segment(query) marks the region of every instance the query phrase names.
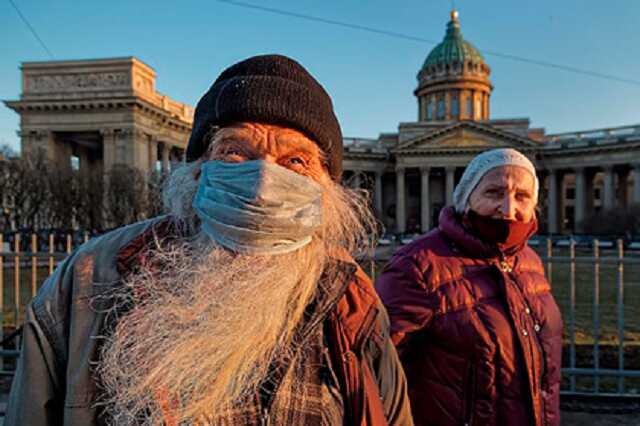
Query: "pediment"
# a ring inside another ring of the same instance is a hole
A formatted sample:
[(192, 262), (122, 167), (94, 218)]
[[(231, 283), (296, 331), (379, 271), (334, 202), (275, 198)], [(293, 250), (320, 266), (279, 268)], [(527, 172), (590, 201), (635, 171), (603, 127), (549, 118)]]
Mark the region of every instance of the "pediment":
[(508, 141), (498, 138), (492, 138), (480, 133), (467, 130), (460, 130), (426, 141), (413, 145), (413, 149), (432, 148), (477, 148), (500, 147), (513, 147), (514, 145)]
[(460, 149), (462, 150), (473, 149), (502, 148), (512, 148), (519, 149), (536, 147), (539, 145), (536, 142), (527, 138), (486, 125), (468, 122), (461, 122), (437, 130), (405, 142), (394, 149), (395, 152), (399, 152)]

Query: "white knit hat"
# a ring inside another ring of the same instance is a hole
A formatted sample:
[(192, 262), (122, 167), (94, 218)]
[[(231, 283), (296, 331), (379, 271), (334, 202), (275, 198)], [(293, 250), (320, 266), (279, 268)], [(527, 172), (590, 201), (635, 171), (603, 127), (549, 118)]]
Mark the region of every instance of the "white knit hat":
[(474, 158), (467, 166), (460, 181), (456, 187), (453, 195), (453, 199), (456, 212), (463, 213), (466, 209), (469, 197), (477, 185), (485, 174), (496, 167), (505, 166), (516, 166), (524, 168), (531, 173), (535, 180), (534, 189), (534, 199), (537, 204), (539, 183), (534, 166), (528, 158), (517, 150), (509, 148), (503, 148), (486, 151)]

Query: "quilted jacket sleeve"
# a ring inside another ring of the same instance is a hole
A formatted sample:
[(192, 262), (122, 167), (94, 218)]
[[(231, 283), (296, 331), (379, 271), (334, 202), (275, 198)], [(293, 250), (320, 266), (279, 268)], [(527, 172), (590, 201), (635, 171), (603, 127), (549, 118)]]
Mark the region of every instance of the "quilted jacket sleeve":
[(388, 313), (390, 320), (391, 339), (401, 353), (413, 333), (426, 327), (433, 317), (433, 309), (426, 302), (426, 296), (427, 289), (424, 280), (424, 274), (420, 269), (413, 258), (401, 253), (394, 255), (376, 281), (375, 287)]

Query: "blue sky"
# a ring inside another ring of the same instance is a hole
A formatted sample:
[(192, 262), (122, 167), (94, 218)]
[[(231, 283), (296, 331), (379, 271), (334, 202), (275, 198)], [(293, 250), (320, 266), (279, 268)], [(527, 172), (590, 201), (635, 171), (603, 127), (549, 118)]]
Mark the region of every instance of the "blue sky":
[[(124, 56), (136, 56), (157, 70), (157, 90), (193, 106), (223, 68), (250, 55), (275, 52), (290, 55), (307, 67), (331, 93), (345, 136), (371, 137), (397, 130), (397, 123), (416, 120), (417, 111), (415, 96), (416, 75), (433, 44), (411, 41), (251, 10), (215, 1), (128, 1), (14, 0), (58, 60)], [(482, 51), (489, 50), (586, 69), (640, 81), (640, 30), (640, 0), (587, 0), (487, 1), (457, 0), (464, 37)], [(492, 118), (529, 117), (535, 127), (545, 127), (548, 133), (640, 123), (640, 86), (574, 74), (484, 55), (492, 70), (494, 89), (491, 101)], [(254, 4), (411, 35), (438, 42), (443, 38), (451, 4), (444, 0), (404, 0), (396, 2), (377, 0), (246, 0)], [(20, 92), (19, 63), (25, 61), (50, 59), (7, 0), (0, 1), (0, 99), (17, 99)], [(19, 147), (17, 114), (0, 104), (0, 142)]]

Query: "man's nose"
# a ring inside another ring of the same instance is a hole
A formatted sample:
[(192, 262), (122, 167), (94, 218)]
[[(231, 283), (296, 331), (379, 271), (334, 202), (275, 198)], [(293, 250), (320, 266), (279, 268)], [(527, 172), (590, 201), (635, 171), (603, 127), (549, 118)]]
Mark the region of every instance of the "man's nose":
[(264, 160), (273, 163), (277, 163), (277, 161), (276, 156), (275, 156), (268, 152), (262, 152), (258, 157), (258, 159)]
[(516, 220), (516, 204), (510, 195), (505, 195), (502, 201), (500, 208), (500, 212), (503, 219), (512, 220)]

